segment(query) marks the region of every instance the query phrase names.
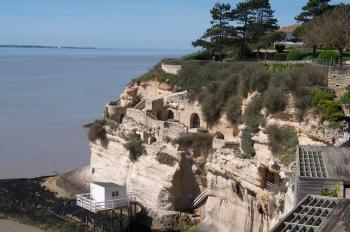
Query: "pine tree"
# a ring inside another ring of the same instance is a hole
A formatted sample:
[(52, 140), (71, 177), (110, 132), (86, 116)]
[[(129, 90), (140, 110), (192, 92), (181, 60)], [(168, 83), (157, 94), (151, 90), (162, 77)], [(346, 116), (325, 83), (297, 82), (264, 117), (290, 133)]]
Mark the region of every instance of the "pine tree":
[(246, 54), (246, 47), (250, 44), (254, 44), (258, 43), (260, 39), (264, 37), (266, 33), (270, 33), (277, 29), (278, 29), (277, 19), (274, 16), (274, 12), (271, 7), (269, 0), (249, 0), (238, 3), (236, 7), (232, 12), (232, 19), (237, 25), (235, 29), (239, 39), (238, 40), (240, 51), (239, 58), (242, 59)]
[(231, 8), (230, 4), (225, 4), (217, 3), (210, 12), (212, 17), (211, 26), (204, 34), (201, 38), (193, 42), (192, 43), (194, 47), (200, 46), (219, 56), (218, 59), (222, 61), (224, 49), (232, 43), (235, 35), (234, 27), (230, 25)]
[(309, 0), (307, 4), (302, 8), (302, 12), (297, 16), (295, 18), (298, 22), (302, 22), (303, 23), (308, 22), (313, 19), (313, 18), (321, 15), (327, 11), (328, 10), (332, 8), (329, 4), (330, 0)]

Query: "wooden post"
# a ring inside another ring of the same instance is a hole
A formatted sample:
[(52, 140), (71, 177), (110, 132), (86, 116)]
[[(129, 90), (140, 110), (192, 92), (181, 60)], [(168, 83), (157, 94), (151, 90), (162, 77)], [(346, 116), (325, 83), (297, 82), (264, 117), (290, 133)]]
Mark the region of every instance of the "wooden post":
[(120, 209), (120, 231), (123, 231), (123, 225), (122, 221), (123, 221), (122, 217), (123, 217), (122, 209)]

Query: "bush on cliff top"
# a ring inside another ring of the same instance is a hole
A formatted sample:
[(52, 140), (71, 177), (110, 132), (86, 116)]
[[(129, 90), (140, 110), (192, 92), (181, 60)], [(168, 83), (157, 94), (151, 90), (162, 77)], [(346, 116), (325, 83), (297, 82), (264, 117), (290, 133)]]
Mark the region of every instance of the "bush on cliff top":
[(104, 141), (106, 138), (106, 130), (104, 129), (105, 121), (103, 120), (96, 120), (95, 122), (90, 125), (89, 124), (89, 129), (87, 135), (90, 142), (93, 142), (99, 139), (99, 140)]
[(177, 144), (183, 148), (186, 149), (192, 148), (195, 156), (203, 155), (207, 155), (212, 147), (212, 145), (213, 135), (206, 133), (194, 133), (186, 132), (188, 133), (183, 133), (179, 135), (180, 136), (172, 141), (173, 144)]
[(252, 139), (252, 135), (250, 130), (249, 129), (245, 129), (244, 131), (243, 129), (241, 140), (241, 148), (243, 152), (241, 155), (242, 158), (250, 158), (254, 156), (255, 154), (254, 146), (254, 142)]

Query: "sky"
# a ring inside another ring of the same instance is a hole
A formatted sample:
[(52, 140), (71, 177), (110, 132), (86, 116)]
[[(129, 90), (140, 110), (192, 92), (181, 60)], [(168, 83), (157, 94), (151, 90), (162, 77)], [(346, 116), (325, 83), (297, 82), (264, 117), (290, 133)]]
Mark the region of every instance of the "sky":
[[(191, 42), (200, 36), (209, 25), (210, 17), (209, 11), (217, 1), (207, 0), (0, 0), (0, 44), (37, 45), (68, 46), (86, 46), (106, 48), (130, 48), (191, 49)], [(302, 6), (306, 4), (307, 0), (269, 0), (281, 27), (295, 23), (294, 17), (300, 12)], [(350, 0), (331, 0), (332, 4), (343, 2), (350, 4)], [(228, 2), (233, 6), (237, 4), (238, 0), (232, 0)]]

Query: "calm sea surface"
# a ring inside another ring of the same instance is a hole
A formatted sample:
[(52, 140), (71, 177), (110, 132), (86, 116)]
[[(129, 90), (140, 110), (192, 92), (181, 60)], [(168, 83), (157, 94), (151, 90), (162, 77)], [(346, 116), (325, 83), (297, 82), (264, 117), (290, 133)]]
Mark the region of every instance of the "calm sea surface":
[(54, 170), (61, 172), (68, 171), (88, 164), (90, 156), (88, 142), (86, 136), (86, 129), (82, 128), (83, 125), (101, 117), (106, 102), (117, 99), (122, 90), (130, 80), (140, 75), (152, 67), (163, 58), (184, 55), (186, 51), (142, 50), (96, 49), (92, 50), (62, 49), (4, 48), (0, 48), (0, 179), (6, 178), (29, 177), (52, 174)]

